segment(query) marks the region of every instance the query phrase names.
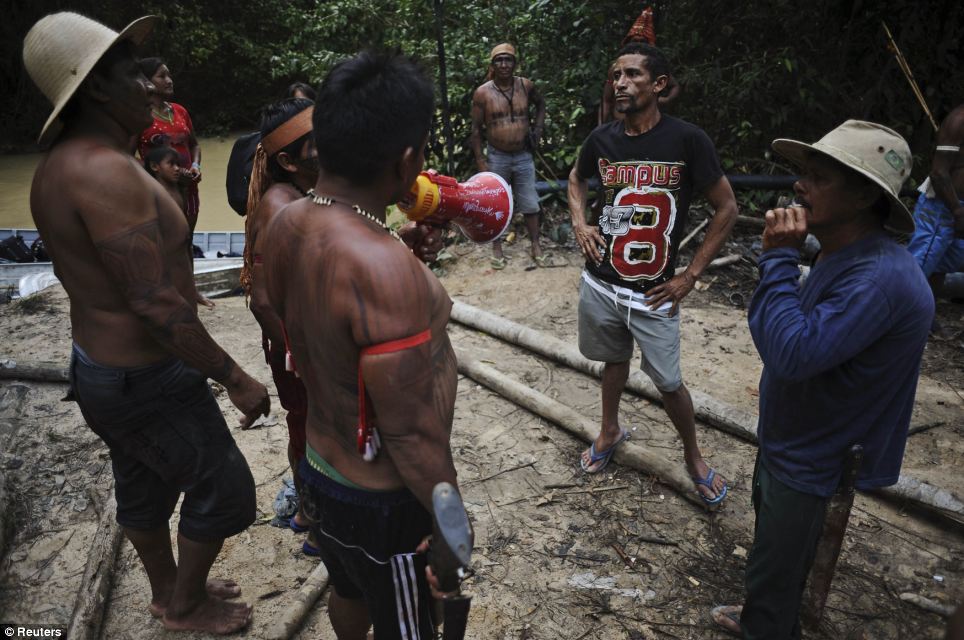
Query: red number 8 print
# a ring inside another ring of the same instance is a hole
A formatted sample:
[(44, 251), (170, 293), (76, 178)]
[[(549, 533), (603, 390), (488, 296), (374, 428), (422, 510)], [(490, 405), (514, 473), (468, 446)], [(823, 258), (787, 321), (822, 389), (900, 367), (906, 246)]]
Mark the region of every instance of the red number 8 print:
[(622, 235), (613, 235), (610, 248), (610, 262), (615, 271), (625, 280), (656, 279), (662, 275), (668, 263), (670, 252), (670, 235), (674, 225), (676, 212), (676, 200), (670, 192), (662, 191), (643, 192), (627, 189), (618, 194), (613, 202), (613, 206), (633, 206), (635, 210), (629, 221), (628, 230)]

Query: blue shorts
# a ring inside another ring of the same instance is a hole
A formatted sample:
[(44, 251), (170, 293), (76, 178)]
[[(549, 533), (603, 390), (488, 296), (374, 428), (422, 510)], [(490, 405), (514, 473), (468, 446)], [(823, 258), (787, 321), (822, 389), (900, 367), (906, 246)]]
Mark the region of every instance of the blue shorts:
[(179, 532), (188, 539), (198, 542), (214, 542), (240, 533), (254, 522), (256, 515), (255, 485), (249, 467), (231, 435), (203, 374), (174, 358), (156, 364), (133, 368), (114, 368), (96, 364), (75, 344), (71, 362), (71, 383), (75, 398), (88, 425), (109, 447), (114, 477), (118, 524), (136, 530), (152, 530), (167, 526), (181, 492), (185, 495), (180, 511)]
[(531, 215), (539, 213), (540, 208), (538, 195), (535, 188), (535, 169), (532, 155), (529, 151), (505, 152), (496, 149), (490, 145), (487, 149), (487, 159), (489, 170), (501, 176), (512, 187), (514, 206), (514, 212), (526, 215)]
[(915, 230), (907, 247), (922, 268), (925, 276), (929, 277), (934, 273), (951, 273), (964, 269), (964, 239), (955, 238), (953, 216), (945, 204), (938, 198), (927, 198), (925, 194), (921, 194), (914, 209)]

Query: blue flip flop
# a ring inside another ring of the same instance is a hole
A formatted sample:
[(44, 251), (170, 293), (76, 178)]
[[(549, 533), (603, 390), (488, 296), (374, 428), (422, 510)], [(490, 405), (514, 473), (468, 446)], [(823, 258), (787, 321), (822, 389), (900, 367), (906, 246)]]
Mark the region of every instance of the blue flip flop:
[[(724, 481), (723, 488), (717, 496), (713, 498), (708, 497), (697, 489), (697, 493), (708, 506), (714, 506), (719, 504), (726, 498), (729, 489)], [(696, 485), (701, 485), (706, 487), (713, 491), (713, 483), (716, 473), (714, 469), (710, 468), (707, 476), (703, 479), (694, 476), (692, 479)]]
[(319, 557), (320, 553), (319, 549), (305, 541), (302, 547), (303, 554), (310, 557)]
[[(595, 448), (595, 441), (591, 444), (590, 451), (590, 462), (586, 464), (580, 455), (580, 466), (585, 473), (598, 473), (604, 470), (619, 446), (630, 437), (627, 429), (621, 429), (620, 437), (611, 447), (601, 452), (597, 452)], [(601, 465), (592, 472), (588, 469), (602, 460)]]
[(293, 515), (289, 520), (288, 525), (290, 529), (296, 533), (304, 533), (309, 531), (310, 526), (306, 525), (298, 525)]

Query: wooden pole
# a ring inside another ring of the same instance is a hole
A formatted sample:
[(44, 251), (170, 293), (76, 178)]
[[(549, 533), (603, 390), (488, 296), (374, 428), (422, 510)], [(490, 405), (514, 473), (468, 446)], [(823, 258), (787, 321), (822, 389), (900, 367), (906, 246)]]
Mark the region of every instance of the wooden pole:
[[(955, 608), (950, 605), (946, 605), (914, 593), (905, 592), (898, 595), (900, 600), (914, 605), (926, 611), (935, 613), (945, 618), (949, 618), (954, 614)], [(954, 638), (960, 636), (955, 636), (949, 635), (948, 638)]]
[[(583, 357), (574, 345), (459, 301), (454, 301), (451, 317), (455, 321), (526, 349), (586, 374), (601, 377), (603, 363), (590, 361)], [(900, 501), (906, 501), (927, 509), (958, 525), (964, 525), (964, 501), (947, 490), (934, 486), (902, 474), (895, 485), (878, 489), (875, 493)], [(697, 390), (690, 389), (696, 415), (702, 422), (752, 443), (757, 443), (756, 427), (759, 416), (734, 407)], [(630, 375), (626, 388), (651, 400), (662, 401), (659, 392), (644, 373), (636, 371)]]
[[(743, 258), (738, 254), (729, 254), (729, 255), (717, 258), (710, 262), (706, 267), (707, 270), (715, 269), (737, 263)], [(675, 274), (678, 275), (684, 272), (688, 268), (684, 266), (676, 267)]]
[(700, 231), (708, 225), (712, 217), (707, 217), (689, 234), (682, 240), (678, 247), (677, 251), (681, 251)]
[[(566, 406), (480, 362), (473, 354), (457, 348), (458, 371), (522, 407), (554, 423), (587, 443), (592, 442), (598, 434), (599, 427), (595, 422)], [(697, 493), (693, 481), (685, 472), (682, 466), (666, 459), (629, 440), (623, 443), (616, 452), (613, 459), (619, 463), (658, 477), (683, 497), (702, 507), (707, 507)]]
[(91, 545), (83, 579), (74, 607), (67, 635), (72, 640), (96, 640), (100, 635), (100, 629), (112, 583), (115, 561), (123, 536), (122, 530), (116, 521), (116, 502), (112, 486), (110, 496), (104, 507), (97, 532)]
[(304, 620), (327, 586), (329, 579), (329, 575), (324, 563), (319, 562), (305, 582), (294, 596), (292, 602), (283, 613), (280, 619), (273, 623), (267, 631), (266, 637), (270, 640), (287, 640), (293, 636), (303, 624)]
[(68, 371), (66, 367), (55, 363), (39, 362), (25, 362), (6, 357), (0, 356), (0, 379), (16, 379), (43, 382), (69, 382)]
[(907, 62), (897, 45), (886, 23), (882, 19), (882, 25), (888, 40), (889, 47), (895, 57), (900, 68), (911, 87), (912, 91), (928, 118), (935, 132), (938, 132), (939, 127), (930, 110)]
[[(0, 391), (0, 450), (9, 452), (15, 450), (11, 445), (13, 438), (20, 426), (20, 418), (30, 389), (27, 385), (11, 384)], [(13, 522), (9, 519), (12, 515), (9, 505), (10, 500), (6, 487), (6, 473), (0, 469), (0, 558), (4, 557), (13, 527)]]
[[(459, 301), (455, 301), (450, 315), (455, 321), (534, 352), (581, 372), (601, 378), (604, 363), (591, 361), (583, 357), (575, 345)], [(756, 417), (746, 412), (725, 404), (699, 391), (690, 389), (697, 417), (702, 421), (752, 442), (756, 442)], [(653, 401), (661, 402), (661, 395), (647, 376), (642, 371), (635, 371), (630, 375), (626, 388)]]

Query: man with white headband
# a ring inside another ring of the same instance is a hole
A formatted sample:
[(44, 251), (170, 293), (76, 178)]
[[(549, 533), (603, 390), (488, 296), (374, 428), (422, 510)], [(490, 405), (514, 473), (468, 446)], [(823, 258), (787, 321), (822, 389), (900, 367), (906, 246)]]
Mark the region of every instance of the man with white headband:
[[(937, 142), (928, 181), (923, 184), (914, 212), (915, 230), (908, 246), (935, 291), (939, 290), (946, 274), (964, 269), (964, 151), (960, 148), (964, 142), (964, 104), (960, 104), (944, 119), (937, 134)], [(939, 332), (941, 327), (935, 325), (933, 329)]]

